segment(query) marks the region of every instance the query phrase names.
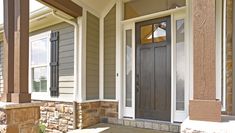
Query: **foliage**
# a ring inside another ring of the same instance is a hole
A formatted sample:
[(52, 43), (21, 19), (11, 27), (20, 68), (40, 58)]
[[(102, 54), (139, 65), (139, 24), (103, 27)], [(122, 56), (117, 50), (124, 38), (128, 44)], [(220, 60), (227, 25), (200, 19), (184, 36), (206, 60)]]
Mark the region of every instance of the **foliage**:
[(39, 124), (39, 131), (40, 129), (39, 133), (45, 133), (46, 127), (45, 125), (41, 124)]

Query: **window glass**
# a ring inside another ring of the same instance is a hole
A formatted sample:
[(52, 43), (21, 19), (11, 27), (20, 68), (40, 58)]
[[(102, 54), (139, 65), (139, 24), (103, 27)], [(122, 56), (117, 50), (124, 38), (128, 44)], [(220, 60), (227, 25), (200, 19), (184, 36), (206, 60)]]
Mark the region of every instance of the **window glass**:
[(46, 37), (45, 39), (41, 39), (36, 41), (34, 41), (30, 44), (32, 45), (31, 48), (32, 49), (31, 54), (31, 65), (39, 65), (46, 64), (47, 62), (47, 42)]
[(152, 43), (152, 29), (153, 31), (152, 25), (145, 25), (147, 26), (142, 26), (141, 29), (141, 44), (145, 44)]
[(154, 24), (154, 34), (153, 32), (154, 38), (154, 42), (158, 43), (161, 42), (166, 41), (166, 22), (162, 22), (159, 24)]
[(34, 39), (34, 40), (30, 42), (31, 46), (31, 60), (30, 65), (31, 63), (31, 82), (32, 92), (46, 92), (48, 87), (47, 83), (48, 83), (47, 69), (48, 69), (48, 49), (48, 37), (44, 37), (46, 38), (39, 38), (38, 40)]
[(32, 68), (32, 86), (33, 90), (31, 91), (36, 92), (46, 92), (47, 90), (47, 67), (39, 67), (37, 68)]
[(131, 1), (124, 3), (124, 18), (125, 20), (150, 14), (168, 10), (173, 9), (180, 7), (182, 7), (186, 5), (186, 0), (131, 0)]
[(132, 30), (126, 30), (126, 107), (132, 107)]
[(185, 108), (185, 103), (184, 105), (185, 97), (185, 47), (185, 38), (184, 19), (181, 19), (176, 21), (176, 110), (184, 110)]

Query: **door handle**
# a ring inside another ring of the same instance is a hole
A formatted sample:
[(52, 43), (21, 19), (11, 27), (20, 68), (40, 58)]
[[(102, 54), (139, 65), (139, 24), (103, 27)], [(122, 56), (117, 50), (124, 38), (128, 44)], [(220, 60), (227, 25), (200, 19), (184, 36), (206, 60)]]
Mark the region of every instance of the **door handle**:
[(136, 92), (139, 93), (140, 91), (140, 83), (139, 74), (136, 74)]

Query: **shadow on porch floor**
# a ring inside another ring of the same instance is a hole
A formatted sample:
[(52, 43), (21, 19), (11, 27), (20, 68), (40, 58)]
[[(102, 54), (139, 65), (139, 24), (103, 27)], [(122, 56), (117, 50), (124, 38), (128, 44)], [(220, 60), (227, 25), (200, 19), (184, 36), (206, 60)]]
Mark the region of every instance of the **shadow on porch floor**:
[(117, 125), (107, 124), (99, 123), (101, 124), (98, 124), (94, 126), (87, 128), (88, 129), (76, 130), (69, 133), (169, 133), (167, 132), (157, 131), (155, 130), (145, 129), (129, 127)]

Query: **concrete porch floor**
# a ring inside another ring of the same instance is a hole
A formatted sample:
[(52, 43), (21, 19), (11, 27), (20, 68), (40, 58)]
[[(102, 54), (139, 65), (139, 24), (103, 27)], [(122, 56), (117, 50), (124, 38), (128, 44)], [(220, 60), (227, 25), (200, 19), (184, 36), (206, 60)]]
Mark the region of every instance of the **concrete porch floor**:
[(168, 132), (159, 131), (148, 129), (136, 128), (124, 126), (109, 124), (105, 124), (102, 123), (98, 124), (94, 126), (87, 128), (88, 129), (76, 130), (69, 133), (170, 133)]

